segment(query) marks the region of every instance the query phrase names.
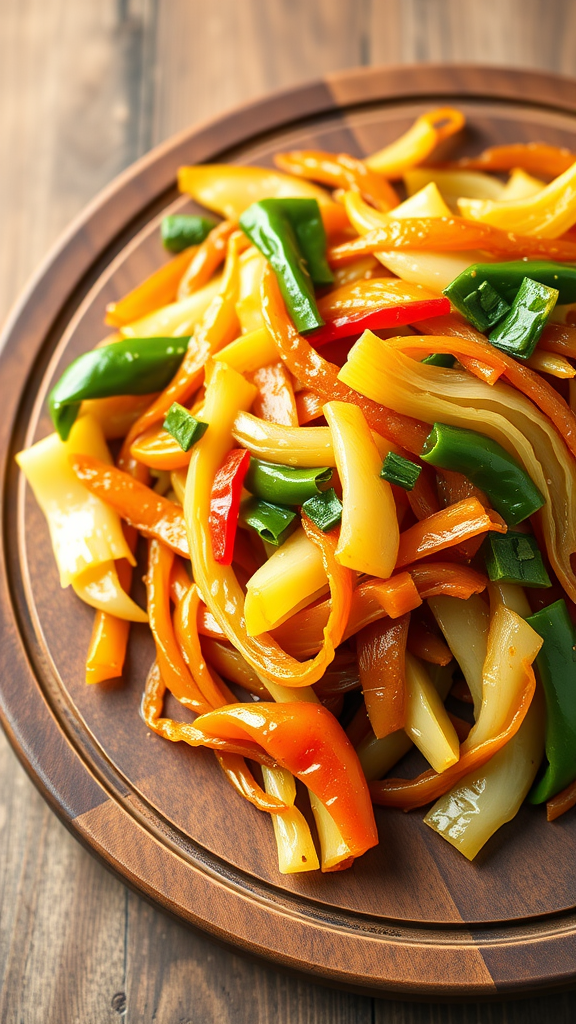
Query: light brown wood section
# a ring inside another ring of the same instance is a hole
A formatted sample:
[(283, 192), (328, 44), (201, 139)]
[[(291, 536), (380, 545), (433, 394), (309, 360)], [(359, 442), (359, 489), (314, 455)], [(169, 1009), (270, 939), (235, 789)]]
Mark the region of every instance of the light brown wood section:
[[(208, 0), (2, 0), (0, 7), (0, 316), (4, 315), (22, 285), (62, 229), (93, 195), (134, 159), (173, 132), (264, 92), (359, 64), (444, 60), (535, 67), (576, 75), (576, 6), (567, 0)], [(567, 994), (487, 1007), (441, 1007), (381, 1001), (322, 988), (225, 951), (204, 936), (184, 928), (125, 889), (68, 835), (23, 773), (2, 734), (0, 746), (0, 1021), (13, 1024), (129, 1022), (133, 1024), (353, 1024), (478, 1024), (568, 1024), (576, 1015), (576, 997)]]

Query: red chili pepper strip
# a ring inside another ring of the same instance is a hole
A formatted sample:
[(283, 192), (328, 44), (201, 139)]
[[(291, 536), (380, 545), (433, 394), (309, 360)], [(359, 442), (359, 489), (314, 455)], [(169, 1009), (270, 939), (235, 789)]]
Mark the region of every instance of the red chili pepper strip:
[(404, 727), (406, 694), (405, 665), (405, 656), (410, 616), (405, 615), (396, 620), (387, 620), (366, 626), (357, 636), (357, 655), (361, 683), (369, 719), (376, 737), (382, 738)]
[(351, 856), (358, 857), (377, 844), (378, 836), (367, 785), (355, 751), (338, 722), (322, 705), (304, 702), (276, 703), (260, 702), (252, 705), (239, 704), (216, 710), (198, 718), (194, 728), (203, 738), (198, 742), (211, 746), (214, 739), (234, 742), (252, 740), (259, 744), (266, 753), (303, 782), (313, 792), (329, 811), (350, 851)]
[(367, 329), (374, 330), (385, 329), (413, 323), (414, 321), (447, 314), (451, 311), (449, 298), (443, 297), (434, 299), (419, 301), (393, 307), (385, 308), (354, 316), (341, 316), (307, 335), (307, 340), (316, 348), (333, 341), (356, 334), (360, 334)]
[(223, 464), (216, 474), (211, 494), (210, 505), (209, 522), (214, 558), (220, 564), (231, 565), (233, 557), (242, 489), (243, 483), (250, 464), (250, 453), (244, 449), (234, 449), (228, 453)]
[(414, 454), (419, 454), (429, 431), (428, 427), (414, 419), (394, 412), (364, 397), (341, 383), (338, 379), (339, 368), (323, 359), (297, 331), (287, 313), (273, 272), (268, 268), (263, 275), (262, 286), (262, 301), (263, 315), (280, 357), (297, 380), (323, 397), (325, 402), (336, 400), (346, 401), (359, 406), (363, 411), (371, 428)]
[(84, 485), (118, 513), (123, 519), (145, 536), (157, 538), (176, 553), (189, 559), (189, 551), (184, 519), (181, 508), (175, 503), (160, 495), (125, 472), (89, 456), (76, 454), (69, 457), (72, 468)]

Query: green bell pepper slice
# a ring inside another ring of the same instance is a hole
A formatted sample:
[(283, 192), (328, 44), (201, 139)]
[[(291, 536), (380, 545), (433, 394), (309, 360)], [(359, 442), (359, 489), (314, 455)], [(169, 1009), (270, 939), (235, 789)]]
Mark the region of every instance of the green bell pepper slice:
[(488, 533), (482, 548), (489, 580), (537, 588), (551, 587), (551, 582), (542, 560), (542, 555), (534, 536), (509, 529), (506, 534)]
[(511, 304), (516, 296), (525, 277), (558, 291), (558, 303), (567, 304), (576, 302), (576, 265), (539, 260), (520, 260), (501, 263), (473, 264), (450, 283), (443, 292), (466, 317), (465, 298), (478, 289), (483, 282), (487, 281), (503, 300)]
[(545, 745), (548, 765), (544, 774), (535, 784), (528, 798), (534, 804), (543, 803), (562, 790), (576, 778), (576, 632), (564, 600), (560, 600), (525, 619), (545, 641), (535, 661), (543, 686), (547, 711)]
[(79, 357), (68, 366), (50, 393), (48, 401), (50, 414), (55, 427), (62, 440), (67, 440), (83, 400), (129, 395), (143, 395), (163, 390), (171, 380), (181, 364), (188, 346), (189, 337), (129, 339), (92, 350)]
[(324, 323), (317, 306), (313, 286), (332, 283), (333, 279), (326, 257), (326, 237), (317, 199), (266, 199), (255, 203), (243, 212), (239, 219), (240, 227), (270, 263), (277, 278), (284, 301), (298, 331), (305, 332), (321, 327)]
[(433, 466), (462, 473), (487, 495), (493, 508), (502, 516), (508, 525), (517, 525), (545, 504), (544, 497), (520, 464), (499, 444), (486, 436), (471, 430), (439, 423), (435, 423), (424, 444), (421, 458)]
[(170, 252), (176, 254), (191, 246), (201, 244), (217, 224), (215, 219), (194, 215), (182, 214), (166, 215), (161, 222), (161, 238), (164, 248)]
[(533, 354), (543, 329), (557, 301), (558, 291), (529, 278), (525, 277), (508, 313), (491, 332), (488, 337), (491, 344), (510, 355), (517, 358), (527, 359)]
[(301, 505), (309, 499), (319, 494), (321, 490), (319, 484), (329, 483), (334, 471), (327, 467), (300, 469), (267, 462), (251, 457), (249, 469), (243, 484), (254, 496), (274, 504), (293, 506)]

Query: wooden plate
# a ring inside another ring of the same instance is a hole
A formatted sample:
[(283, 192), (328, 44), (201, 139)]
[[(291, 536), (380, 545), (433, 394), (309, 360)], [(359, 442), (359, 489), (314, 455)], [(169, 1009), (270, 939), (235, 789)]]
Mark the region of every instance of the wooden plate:
[(491, 840), (473, 865), (422, 824), (422, 813), (377, 812), (382, 842), (349, 871), (332, 875), (278, 876), (270, 820), (237, 797), (218, 771), (211, 753), (170, 744), (149, 733), (138, 715), (143, 681), (153, 653), (145, 627), (133, 627), (125, 683), (88, 688), (83, 684), (83, 665), (93, 614), (59, 586), (44, 520), (15, 468), (13, 453), (51, 430), (44, 404), (49, 387), (71, 358), (92, 347), (104, 333), (104, 306), (136, 283), (163, 260), (156, 229), (163, 212), (188, 206), (174, 188), (177, 166), (204, 160), (270, 164), (274, 150), (298, 146), (364, 154), (395, 138), (422, 111), (447, 102), (463, 108), (469, 121), (463, 151), (473, 152), (495, 142), (539, 140), (575, 148), (576, 84), (558, 77), (488, 68), (432, 67), (355, 70), (261, 101), (169, 140), (117, 179), (68, 231), (31, 286), (5, 330), (0, 379), (3, 412), (0, 421), (3, 490), (0, 695), (3, 724), (17, 752), (46, 799), (74, 833), (129, 885), (164, 909), (236, 946), (328, 981), (367, 991), (428, 998), (486, 996), (560, 985), (573, 980), (576, 967), (576, 814), (548, 826), (542, 809), (526, 808)]

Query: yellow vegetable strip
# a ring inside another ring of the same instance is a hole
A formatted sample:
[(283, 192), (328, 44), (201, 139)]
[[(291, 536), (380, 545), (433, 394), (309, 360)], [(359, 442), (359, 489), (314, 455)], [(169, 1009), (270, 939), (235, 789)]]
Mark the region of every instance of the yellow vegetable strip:
[[(323, 872), (338, 870), (348, 865), (350, 851), (341, 834), (334, 820), (325, 806), (312, 791), (308, 789), (308, 794), (317, 829), (321, 851), (321, 867)], [(269, 692), (275, 701), (283, 703), (301, 700), (314, 703), (319, 703), (319, 699), (313, 689), (306, 687), (294, 690), (271, 683)], [(304, 825), (309, 832), (305, 819), (300, 824), (302, 832), (301, 846), (304, 841)], [(275, 828), (276, 836), (278, 841), (280, 829)], [(268, 792), (275, 792), (274, 788), (270, 789), (266, 786)], [(316, 858), (316, 868), (318, 863)], [(277, 770), (272, 769), (273, 773)]]
[[(490, 261), (489, 257), (478, 250), (454, 252), (426, 252), (407, 250), (376, 252), (376, 258), (389, 270), (405, 281), (421, 285), (438, 294), (456, 277), (473, 263)], [(345, 195), (345, 207), (351, 222), (359, 235), (363, 235), (386, 224), (390, 218), (451, 217), (451, 213), (434, 183), (430, 184), (400, 205), (389, 215), (380, 213), (366, 204), (358, 194), (350, 192)]]
[(478, 720), (460, 749), (460, 760), (441, 774), (429, 771), (412, 780), (390, 779), (372, 783), (370, 787), (372, 798), (376, 803), (408, 810), (438, 799), (471, 771), (477, 771), (517, 733), (531, 704), (535, 689), (535, 677), (531, 667), (543, 641), (528, 624), (514, 612), (502, 606), (493, 617), (489, 635), (487, 656), (484, 669), (485, 682), (483, 703)]
[(515, 817), (532, 785), (544, 753), (544, 731), (545, 711), (537, 693), (516, 735), (482, 767), (471, 772), (438, 800), (424, 818), (425, 822), (465, 856), (468, 860), (472, 860), (487, 841), (501, 826)]
[(263, 765), (262, 772), (266, 792), (288, 805), (288, 810), (272, 815), (272, 820), (278, 853), (278, 866), (281, 874), (290, 874), (319, 869), (319, 862), (308, 824), (299, 809), (294, 806), (296, 787), (294, 777), (285, 768), (269, 768)]
[(121, 585), (114, 560), (91, 566), (76, 576), (71, 582), (76, 595), (87, 604), (96, 609), (123, 620), (143, 623), (148, 621), (148, 617), (145, 611), (139, 607), (125, 591)]
[(476, 720), (479, 714), (482, 700), (482, 673), (486, 655), (490, 618), (488, 604), (478, 595), (473, 595), (465, 601), (453, 597), (440, 595), (428, 599), (428, 603), (451, 651), (459, 664), (469, 688), (474, 702), (474, 713)]
[(289, 537), (254, 574), (247, 583), (245, 606), (246, 629), (249, 636), (254, 636), (273, 629), (326, 591), (327, 581), (321, 553), (316, 545), (307, 537), (304, 530), (300, 528)]
[(236, 231), (229, 239), (228, 250), (221, 288), (210, 304), (201, 323), (196, 327), (183, 360), (173, 379), (156, 400), (132, 427), (125, 442), (127, 448), (144, 430), (164, 419), (173, 402), (186, 403), (203, 382), (206, 362), (211, 355), (234, 338), (238, 329), (235, 306), (238, 290), (238, 258), (243, 236)]
[(565, 443), (536, 405), (516, 390), (500, 382), (489, 385), (465, 372), (426, 365), (408, 357), (392, 344), (384, 342), (366, 331), (350, 352), (339, 377), (349, 386), (388, 407), (431, 423), (441, 422), (476, 430), (494, 439), (519, 460), (547, 501), (538, 515), (541, 520), (547, 552), (555, 572), (571, 598), (576, 600), (576, 580), (570, 562), (570, 554), (576, 551), (576, 467)]
[(453, 725), (449, 718), (441, 699), (422, 663), (407, 651), (406, 656), (406, 715), (405, 730), (407, 735), (418, 748), (437, 772), (441, 773), (459, 760), (459, 741)]
[(460, 111), (449, 107), (444, 107), (420, 115), (409, 129), (399, 138), (387, 146), (366, 158), (365, 162), (370, 169), (392, 179), (401, 177), (408, 170), (424, 161), (433, 151), (440, 142), (461, 130), (465, 123), (465, 117)]
[(57, 434), (50, 435), (15, 457), (33, 491), (39, 505), (47, 519), (53, 548), (60, 575), (61, 586), (66, 587), (84, 571), (125, 557), (134, 566), (135, 560), (123, 534), (120, 517), (99, 498), (90, 493), (77, 478), (69, 463), (69, 455), (79, 453), (93, 456), (108, 464), (112, 462), (100, 425), (92, 417), (84, 416), (75, 421), (67, 442), (61, 441)]
[(327, 231), (343, 228), (347, 222), (343, 209), (334, 202), (325, 190), (316, 185), (298, 178), (271, 169), (225, 165), (206, 164), (190, 167), (180, 167), (178, 174), (178, 184), (181, 191), (188, 194), (198, 203), (230, 220), (237, 220), (247, 207), (257, 201), (269, 198), (315, 198), (319, 203)]
[(193, 334), (196, 327), (202, 320), (212, 301), (219, 292), (222, 284), (222, 276), (217, 276), (201, 289), (183, 300), (162, 307), (152, 313), (125, 326), (121, 330), (121, 336), (138, 338), (147, 337), (180, 337)]
[(333, 658), (335, 648), (341, 640), (349, 614), (352, 590), (352, 578), (349, 570), (339, 566), (334, 557), (335, 540), (328, 535), (320, 535), (304, 517), (303, 524), (307, 533), (321, 548), (332, 597), (331, 615), (325, 629), (323, 647), (315, 658), (303, 664), (285, 654), (270, 636), (249, 637), (244, 618), (244, 596), (232, 569), (214, 561), (208, 524), (210, 495), (215, 474), (232, 444), (232, 429), (237, 413), (248, 408), (253, 400), (255, 388), (225, 364), (215, 364), (206, 392), (204, 414), (211, 427), (194, 447), (187, 477), (184, 508), (195, 580), (209, 609), (228, 640), (241, 652), (250, 665), (266, 679), (290, 686), (310, 685), (317, 681)]
[(526, 361), (526, 365), (540, 373), (547, 373), (553, 376), (563, 379), (569, 379), (576, 376), (576, 368), (570, 363), (566, 357), (537, 349), (530, 358)]
[(337, 467), (343, 490), (342, 522), (336, 554), (337, 561), (356, 571), (386, 579), (392, 574), (398, 554), (399, 532), (395, 505), (390, 484), (381, 478), (382, 460), (372, 438), (367, 422), (360, 408), (344, 402), (330, 402), (322, 408), (330, 428)]
[(504, 199), (507, 186), (493, 176), (483, 172), (454, 169), (442, 169), (431, 167), (411, 169), (404, 174), (404, 182), (406, 187), (407, 195), (411, 196), (418, 192), (431, 182), (435, 183), (443, 198), (453, 209), (456, 205), (457, 198), (464, 196), (472, 198), (489, 199)]
[(266, 328), (262, 327), (243, 335), (230, 343), (213, 356), (215, 360), (224, 362), (231, 367), (241, 373), (251, 372), (276, 361), (278, 357), (276, 347)]
[[(497, 199), (509, 201), (528, 198), (535, 195), (546, 187), (546, 182), (533, 176), (526, 172), (523, 168), (517, 167), (512, 170), (500, 196), (494, 195), (476, 196), (468, 192), (460, 194), (470, 198), (478, 198)], [(489, 180), (497, 180), (493, 178)]]
[(573, 165), (534, 195), (510, 201), (499, 202), (490, 200), (460, 198), (458, 205), (462, 215), (471, 219), (479, 220), (497, 227), (523, 235), (536, 235), (543, 238), (557, 238), (576, 223), (576, 165)]

